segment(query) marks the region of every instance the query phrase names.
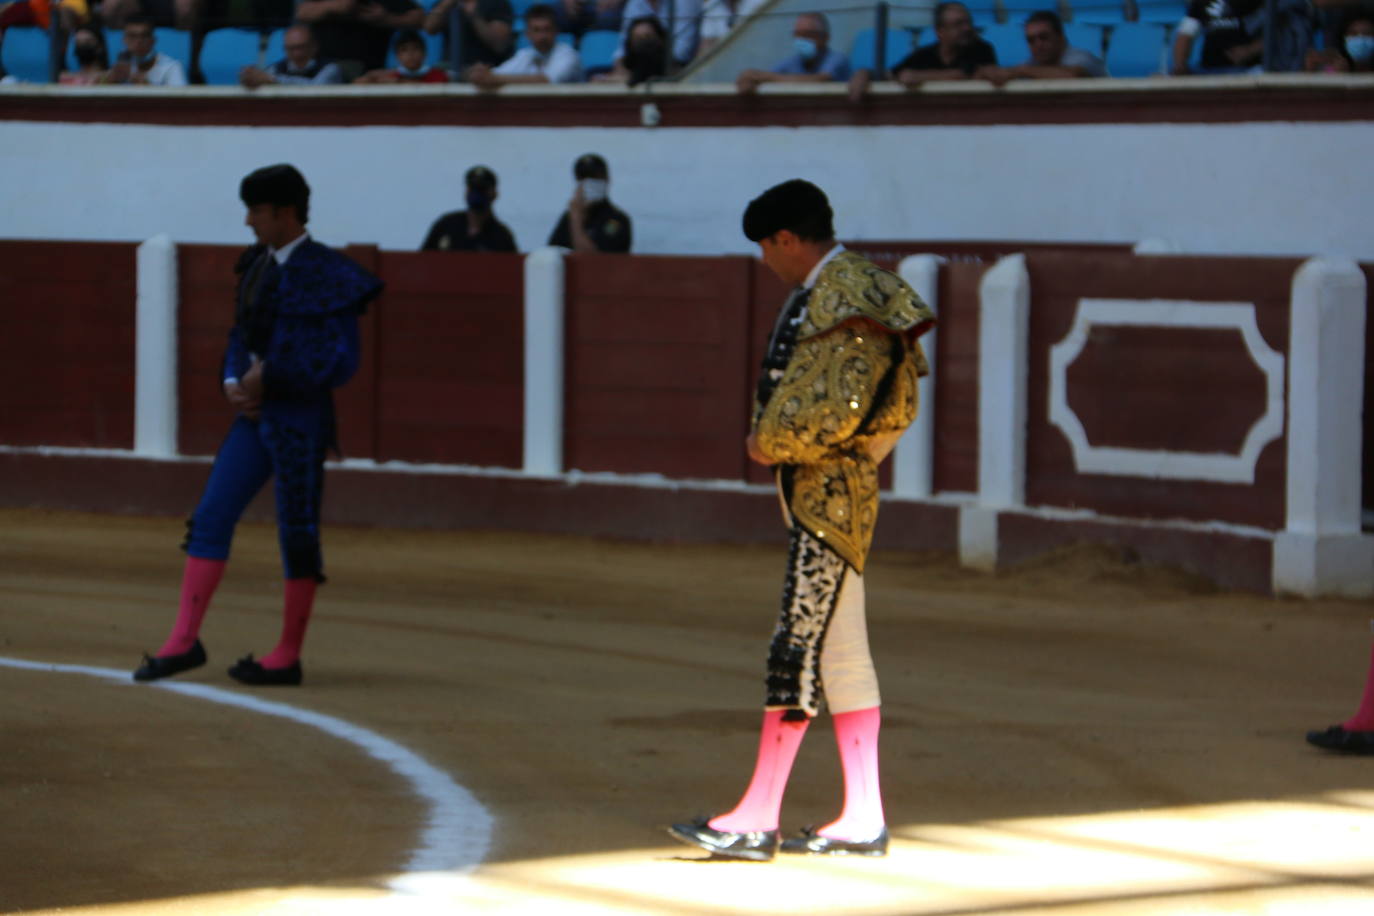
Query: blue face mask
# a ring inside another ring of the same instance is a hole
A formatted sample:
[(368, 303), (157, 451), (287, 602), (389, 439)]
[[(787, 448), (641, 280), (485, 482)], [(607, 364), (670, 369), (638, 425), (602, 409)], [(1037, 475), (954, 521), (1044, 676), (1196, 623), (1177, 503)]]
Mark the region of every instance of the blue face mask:
[(484, 212), (490, 209), (492, 198), (490, 194), (482, 189), (471, 188), (466, 191), (466, 202), (469, 209), (478, 212)]
[(816, 57), (819, 53), (819, 49), (816, 43), (812, 39), (801, 37), (794, 37), (793, 41), (794, 49), (804, 60), (810, 60)]
[(1364, 63), (1374, 57), (1374, 36), (1362, 35), (1352, 35), (1345, 38), (1344, 43), (1347, 54), (1356, 62)]

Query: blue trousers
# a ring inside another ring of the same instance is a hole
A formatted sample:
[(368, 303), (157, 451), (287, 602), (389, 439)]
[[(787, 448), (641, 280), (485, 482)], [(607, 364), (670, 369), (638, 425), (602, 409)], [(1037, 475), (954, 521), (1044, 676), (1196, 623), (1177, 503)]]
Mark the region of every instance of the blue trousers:
[(296, 424), (274, 422), (269, 416), (255, 422), (240, 415), (233, 423), (216, 456), (205, 490), (188, 524), (188, 534), (184, 547), (189, 556), (214, 560), (228, 559), (234, 531), (243, 512), (269, 479), (275, 477), (276, 509), (281, 556), (286, 579), (323, 577), (318, 523), (322, 498), (326, 436), (309, 434)]

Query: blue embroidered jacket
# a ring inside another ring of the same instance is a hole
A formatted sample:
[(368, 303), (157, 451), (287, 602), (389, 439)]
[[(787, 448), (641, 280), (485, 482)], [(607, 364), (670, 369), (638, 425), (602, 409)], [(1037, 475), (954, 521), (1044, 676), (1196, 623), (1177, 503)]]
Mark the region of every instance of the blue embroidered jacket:
[(346, 256), (310, 239), (304, 240), (280, 268), (272, 258), (258, 271), (258, 262), (268, 253), (265, 245), (255, 245), (243, 253), (235, 270), (239, 273), (236, 320), (230, 333), (221, 378), (244, 376), (255, 356), (264, 361), (262, 418), (264, 425), (290, 425), (301, 431), (326, 436), (325, 444), (334, 445), (334, 416), (331, 390), (346, 383), (358, 369), (360, 354), (357, 319), (382, 289), (382, 282)]

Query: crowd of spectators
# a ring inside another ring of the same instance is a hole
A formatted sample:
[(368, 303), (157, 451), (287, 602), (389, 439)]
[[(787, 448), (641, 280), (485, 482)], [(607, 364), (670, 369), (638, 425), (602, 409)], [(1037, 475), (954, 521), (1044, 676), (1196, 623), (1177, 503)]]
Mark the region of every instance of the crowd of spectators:
[[(68, 33), (76, 67), (61, 74), (66, 84), (114, 83), (177, 86), (199, 77), (193, 63), (157, 50), (155, 30), (172, 27), (203, 33), (221, 24), (286, 29), (282, 60), (242, 60), (240, 82), (249, 89), (268, 85), (388, 84), (463, 81), (487, 91), (522, 83), (618, 82), (632, 86), (671, 76), (717, 47), (737, 25), (761, 10), (767, 0), (552, 0), (517, 13), (510, 0), (428, 0), (428, 9), (409, 0), (0, 0), (0, 42), (8, 26), (56, 24)], [(1276, 21), (1269, 23), (1266, 0), (1190, 0), (1160, 60), (1172, 74), (1248, 71), (1262, 64), (1269, 34), (1274, 69), (1325, 72), (1368, 72), (1374, 55), (1374, 14), (1358, 4), (1374, 0), (1278, 0)], [(999, 85), (1019, 79), (1107, 76), (1101, 48), (1073, 47), (1056, 7), (1032, 13), (1024, 21), (1025, 59), (999, 61), (992, 45), (982, 39), (966, 4), (949, 0), (933, 8), (934, 41), (917, 48), (880, 76), (912, 89), (931, 81), (976, 79)], [(735, 84), (746, 95), (771, 82), (848, 82), (851, 98), (861, 99), (876, 76), (868, 67), (851, 71), (851, 54), (832, 44), (830, 23), (822, 12), (805, 12), (794, 19), (791, 48), (778, 47), (773, 62), (741, 69)], [(606, 67), (588, 71), (575, 43), (593, 34), (619, 36)], [(122, 31), (123, 46), (112, 60), (101, 29)]]

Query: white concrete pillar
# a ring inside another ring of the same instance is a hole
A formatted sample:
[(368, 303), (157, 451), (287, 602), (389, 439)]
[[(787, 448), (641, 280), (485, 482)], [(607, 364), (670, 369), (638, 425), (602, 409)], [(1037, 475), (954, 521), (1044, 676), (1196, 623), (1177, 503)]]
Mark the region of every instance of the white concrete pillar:
[(1374, 595), (1374, 537), (1361, 536), (1361, 478), (1365, 303), (1364, 275), (1352, 261), (1341, 259), (1311, 259), (1295, 273), (1292, 288), (1288, 366), (1286, 516), (1285, 528), (1274, 541), (1272, 584), (1276, 592), (1312, 596), (1321, 594)]
[[(921, 379), (918, 388), (918, 413), (916, 419), (899, 441), (893, 455), (893, 495), (916, 499), (930, 498), (933, 490), (934, 450), (934, 408), (936, 335), (933, 330), (920, 337), (920, 342), (930, 368), (930, 374)], [(939, 269), (945, 258), (931, 254), (920, 254), (904, 258), (898, 268), (898, 273), (933, 311), (938, 312), (938, 289)]]
[(999, 512), (1024, 505), (1028, 362), (1029, 278), (1023, 254), (1007, 255), (985, 273), (980, 284), (978, 491), (975, 504), (962, 508), (959, 527), (961, 563), (972, 568), (990, 570), (996, 568)]
[(545, 476), (559, 475), (563, 470), (564, 363), (565, 248), (545, 247), (531, 252), (524, 261), (524, 402), (523, 469), (526, 473)]
[(136, 343), (134, 452), (146, 457), (167, 458), (177, 455), (177, 419), (178, 399), (177, 378), (178, 302), (176, 245), (164, 233), (145, 241), (136, 249)]

